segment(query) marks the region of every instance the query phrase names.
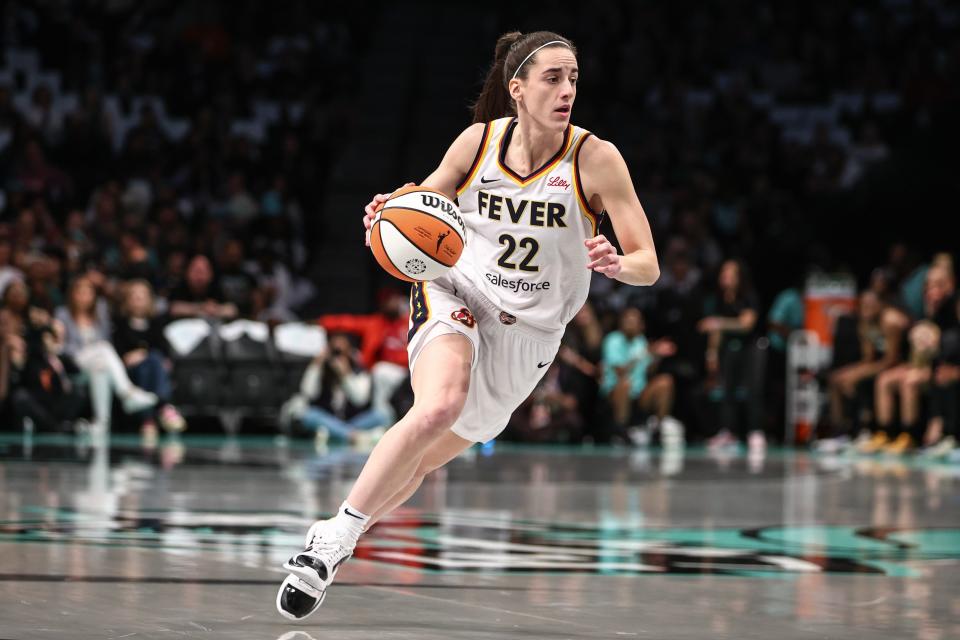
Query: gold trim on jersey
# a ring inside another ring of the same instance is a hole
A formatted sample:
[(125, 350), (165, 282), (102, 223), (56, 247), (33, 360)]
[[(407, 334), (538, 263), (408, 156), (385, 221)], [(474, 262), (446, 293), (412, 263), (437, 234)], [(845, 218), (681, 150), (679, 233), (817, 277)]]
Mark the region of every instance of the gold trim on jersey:
[(587, 198), (582, 186), (579, 170), (579, 154), (582, 147), (587, 138), (593, 134), (586, 132), (580, 136), (573, 153), (573, 175), (576, 195), (581, 209), (581, 213), (590, 221), (594, 237), (598, 234), (599, 220), (600, 216), (590, 206)]
[(492, 123), (485, 123), (481, 144), (479, 145), (477, 153), (469, 170), (462, 182), (456, 187), (456, 193), (458, 196), (469, 187), (476, 175), (482, 162), (488, 148), (493, 128)]
[(511, 119), (506, 125), (500, 135), (497, 148), (496, 160), (501, 171), (515, 183), (520, 186), (525, 186), (547, 173), (560, 163), (569, 150), (572, 142), (572, 135), (573, 125), (569, 124), (564, 133), (564, 141), (559, 151), (541, 167), (525, 177), (521, 176), (507, 166), (505, 162), (505, 156), (506, 150), (503, 146), (506, 135), (515, 125), (515, 119)]
[(408, 342), (410, 342), (422, 326), (430, 319), (431, 313), (428, 293), (426, 287), (426, 282), (415, 282), (411, 288), (410, 317), (410, 321), (411, 325), (408, 331)]

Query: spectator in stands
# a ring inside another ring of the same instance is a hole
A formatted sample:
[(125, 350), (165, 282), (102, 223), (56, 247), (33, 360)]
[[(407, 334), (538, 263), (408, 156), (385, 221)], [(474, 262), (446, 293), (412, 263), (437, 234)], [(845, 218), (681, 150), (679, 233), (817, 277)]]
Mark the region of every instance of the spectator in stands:
[(237, 317), (238, 311), (237, 306), (230, 302), (226, 302), (218, 281), (215, 278), (210, 261), (206, 256), (198, 254), (191, 258), (187, 266), (184, 282), (169, 295), (171, 318), (192, 317), (204, 317), (219, 320), (229, 320)]
[(124, 284), (121, 289), (120, 313), (113, 330), (113, 345), (120, 356), (133, 383), (157, 396), (158, 404), (154, 410), (141, 416), (141, 431), (149, 437), (157, 434), (156, 420), (166, 432), (182, 432), (186, 426), (184, 418), (170, 402), (171, 392), (169, 350), (163, 332), (165, 324), (164, 318), (156, 314), (152, 288), (146, 280), (132, 280)]
[[(744, 439), (744, 433), (749, 427), (748, 444), (753, 451), (762, 451), (766, 445), (765, 436), (756, 420), (738, 418), (739, 394), (755, 394), (752, 357), (754, 353), (753, 340), (758, 317), (759, 306), (756, 296), (751, 287), (743, 263), (735, 259), (727, 259), (721, 264), (715, 291), (706, 297), (703, 308), (703, 317), (698, 324), (698, 330), (707, 337), (707, 345), (704, 359), (708, 387), (720, 395), (720, 430), (710, 441), (709, 446), (714, 449), (736, 444), (735, 431)], [(747, 398), (746, 404), (755, 408), (760, 404), (758, 397)]]
[(280, 259), (281, 253), (275, 245), (259, 238), (254, 243), (256, 259), (249, 269), (256, 279), (258, 288), (263, 294), (262, 308), (259, 312), (262, 320), (291, 321), (297, 319), (294, 311), (315, 293), (313, 286), (301, 279), (295, 278), (285, 263)]
[(409, 378), (407, 349), (408, 300), (398, 289), (386, 287), (377, 292), (378, 312), (370, 315), (324, 315), (319, 320), (319, 324), (329, 332), (342, 332), (358, 336), (360, 340), (360, 358), (362, 364), (372, 375), (372, 408), (382, 416), (384, 424), (393, 424), (397, 414), (390, 400)]
[(370, 402), (372, 382), (370, 375), (361, 364), (359, 352), (353, 347), (345, 334), (332, 334), (329, 339), (328, 350), (316, 357), (304, 373), (299, 392), (284, 404), (280, 413), (281, 426), (288, 426), (296, 421), (315, 434), (317, 447), (325, 446), (329, 438), (342, 442), (358, 443), (375, 440), (385, 432), (385, 418), (379, 412), (366, 408)]
[(106, 258), (106, 265), (117, 279), (123, 281), (127, 280), (140, 279), (149, 281), (153, 280), (158, 270), (158, 266), (156, 258), (147, 247), (142, 232), (134, 229), (127, 229), (121, 232), (118, 245), (115, 252)]
[(584, 420), (577, 398), (569, 384), (569, 377), (565, 376), (560, 362), (554, 362), (531, 394), (512, 415), (504, 435), (504, 439), (525, 442), (574, 444), (581, 441)]
[(62, 201), (69, 196), (71, 187), (69, 178), (60, 168), (49, 162), (43, 149), (37, 140), (31, 139), (25, 145), (22, 158), (16, 173), (16, 178), (26, 192), (47, 197), (55, 201)]
[(769, 342), (767, 370), (767, 383), (765, 387), (765, 401), (768, 409), (765, 423), (767, 432), (772, 433), (785, 424), (787, 347), (789, 338), (792, 333), (803, 328), (805, 315), (803, 292), (805, 274), (803, 269), (795, 265), (787, 268), (792, 271), (793, 275), (789, 286), (778, 293), (767, 312), (767, 338)]
[(93, 405), (94, 419), (100, 426), (109, 423), (111, 390), (120, 398), (124, 411), (129, 414), (145, 410), (155, 406), (158, 400), (157, 396), (136, 386), (132, 383), (120, 358), (110, 341), (111, 335), (111, 325), (108, 308), (105, 300), (99, 296), (90, 275), (76, 277), (69, 287), (66, 305), (56, 309), (56, 318), (65, 328), (63, 354), (73, 360), (81, 371), (90, 378), (90, 394)]
[[(673, 407), (674, 393), (674, 383), (671, 375), (656, 372), (655, 364), (659, 359), (674, 354), (676, 347), (672, 342), (664, 339), (649, 345), (644, 335), (644, 318), (637, 308), (626, 308), (620, 315), (619, 330), (611, 332), (603, 339), (603, 374), (600, 389), (610, 404), (613, 414), (613, 421), (619, 431), (626, 434), (636, 446), (645, 446), (654, 432), (660, 427), (674, 439), (676, 431), (682, 431), (682, 425), (670, 415)], [(643, 415), (649, 416), (644, 428), (635, 423)]]
[[(942, 333), (957, 326), (955, 282), (952, 261), (946, 256), (940, 256), (927, 272), (924, 293), (924, 316), (910, 328), (908, 333), (909, 355), (907, 362), (881, 373), (876, 379), (875, 396), (877, 430), (869, 441), (862, 444), (860, 452), (873, 453), (882, 449), (889, 454), (899, 455), (911, 450), (921, 441), (920, 406), (922, 389), (930, 383)], [(896, 424), (894, 410), (898, 399), (900, 424)]]
[(701, 384), (703, 369), (703, 338), (697, 331), (697, 323), (702, 315), (703, 293), (701, 286), (702, 273), (692, 260), (690, 248), (684, 239), (674, 236), (669, 240), (664, 256), (664, 269), (659, 280), (653, 288), (656, 292), (656, 301), (651, 311), (647, 313), (649, 331), (648, 335), (658, 337), (669, 337), (676, 345), (676, 353), (660, 363), (660, 370), (672, 374), (675, 384), (677, 417), (689, 427), (696, 419), (696, 394)]
[(240, 316), (250, 317), (253, 310), (254, 293), (257, 288), (257, 282), (245, 262), (244, 247), (242, 242), (234, 237), (225, 242), (218, 257), (217, 274), (224, 301), (233, 304), (237, 309)]
[(607, 426), (609, 422), (596, 419), (599, 390), (598, 381), (602, 356), (603, 331), (592, 303), (588, 300), (575, 316), (572, 322), (567, 325), (558, 354), (560, 365), (560, 378), (566, 391), (574, 396), (577, 408), (583, 420), (583, 436), (597, 442), (609, 442), (612, 434)]
[[(13, 246), (9, 239), (9, 235), (2, 235), (0, 238), (0, 296), (1, 298), (9, 283), (15, 280), (24, 280), (24, 273), (14, 264)], [(4, 234), (8, 234), (4, 226)]]
[[(924, 453), (927, 457), (938, 458), (949, 456), (958, 445), (957, 440), (960, 435), (960, 372), (960, 326), (954, 326), (943, 331), (941, 338), (939, 356), (934, 365), (930, 392), (930, 403), (929, 418), (924, 441), (927, 447)], [(956, 299), (955, 313), (960, 319), (960, 297)]]
[(77, 371), (70, 360), (61, 358), (59, 354), (63, 348), (64, 330), (62, 323), (55, 321), (36, 328), (33, 339), (28, 342), (22, 342), (12, 350), (11, 365), (18, 370), (17, 383), (11, 394), (13, 411), (18, 423), (29, 418), (39, 430), (71, 433), (81, 427), (81, 419), (88, 403), (87, 398), (75, 380)]
[(838, 318), (835, 330), (833, 358), (828, 378), (829, 424), (826, 429), (830, 436), (847, 438), (856, 427), (864, 427), (873, 422), (873, 385), (877, 376), (899, 364), (903, 357), (902, 349), (903, 337), (910, 321), (902, 311), (884, 303), (871, 288), (860, 294), (856, 313)]

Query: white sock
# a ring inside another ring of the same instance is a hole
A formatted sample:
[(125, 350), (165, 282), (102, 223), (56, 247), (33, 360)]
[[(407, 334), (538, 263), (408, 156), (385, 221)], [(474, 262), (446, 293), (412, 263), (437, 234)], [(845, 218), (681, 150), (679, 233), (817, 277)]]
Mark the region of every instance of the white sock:
[(370, 515), (365, 514), (354, 508), (345, 500), (341, 506), (335, 518), (337, 522), (353, 535), (356, 540), (365, 530), (365, 528), (370, 519)]

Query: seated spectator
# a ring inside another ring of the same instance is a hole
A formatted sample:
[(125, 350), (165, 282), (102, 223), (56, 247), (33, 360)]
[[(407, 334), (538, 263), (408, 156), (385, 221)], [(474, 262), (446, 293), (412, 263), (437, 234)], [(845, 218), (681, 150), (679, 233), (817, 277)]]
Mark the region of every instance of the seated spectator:
[[(939, 357), (934, 365), (930, 390), (930, 403), (929, 418), (924, 441), (926, 446), (925, 455), (932, 458), (943, 458), (949, 456), (957, 446), (957, 439), (960, 435), (960, 363), (960, 327), (954, 327), (942, 332)], [(955, 311), (960, 319), (960, 300), (958, 298)]]
[(406, 348), (408, 325), (408, 302), (406, 296), (393, 288), (383, 288), (377, 295), (379, 308), (377, 313), (368, 315), (326, 315), (320, 317), (319, 324), (329, 332), (343, 332), (358, 336), (360, 340), (360, 356), (362, 364), (371, 373), (373, 385), (372, 394), (372, 408), (382, 415), (386, 423), (394, 422), (397, 416), (390, 399), (409, 378), (408, 357)]
[[(892, 455), (902, 454), (914, 448), (921, 441), (922, 429), (920, 423), (921, 395), (924, 388), (930, 383), (942, 333), (957, 326), (955, 282), (952, 266), (945, 262), (935, 262), (927, 272), (923, 298), (924, 316), (908, 330), (909, 356), (906, 362), (883, 372), (877, 377), (875, 385), (875, 416), (877, 429), (870, 440), (861, 444), (859, 450), (863, 453), (873, 453), (881, 450)], [(899, 425), (895, 420), (895, 408), (899, 400)]]
[(0, 297), (2, 297), (9, 283), (15, 280), (24, 280), (24, 273), (14, 264), (14, 259), (13, 246), (9, 239), (9, 231), (3, 226), (4, 233), (7, 234), (0, 238)]
[(124, 411), (129, 414), (149, 409), (158, 403), (157, 396), (136, 386), (132, 383), (120, 358), (110, 341), (111, 325), (106, 301), (99, 296), (89, 276), (79, 276), (71, 283), (67, 297), (67, 305), (56, 309), (56, 319), (62, 323), (65, 329), (63, 354), (72, 359), (80, 370), (89, 378), (95, 423), (104, 426), (110, 422), (111, 389), (119, 397)]
[(11, 364), (19, 370), (18, 383), (10, 395), (14, 414), (19, 423), (29, 418), (39, 430), (71, 433), (79, 426), (88, 404), (86, 396), (75, 381), (76, 369), (70, 359), (62, 359), (59, 355), (63, 348), (65, 333), (62, 323), (55, 321), (38, 329), (39, 339), (21, 343), (20, 348), (14, 348), (11, 355)]
[(239, 315), (250, 318), (253, 310), (254, 294), (258, 283), (245, 263), (244, 246), (238, 239), (229, 239), (223, 246), (218, 257), (217, 279), (225, 302), (232, 304), (237, 308)]
[(872, 422), (872, 402), (862, 403), (864, 396), (872, 401), (872, 392), (863, 388), (865, 384), (872, 386), (876, 376), (901, 362), (903, 335), (909, 323), (907, 316), (900, 311), (883, 303), (873, 290), (868, 289), (860, 295), (858, 306), (854, 315), (839, 318), (837, 322), (833, 359), (828, 379), (829, 415), (828, 433), (833, 436), (847, 436), (853, 432), (854, 427)]
[(564, 376), (561, 364), (558, 360), (552, 364), (529, 397), (521, 404), (511, 417), (503, 439), (524, 442), (573, 444), (580, 442), (583, 425), (583, 418), (579, 408), (577, 397), (568, 386), (569, 380)]
[(141, 280), (134, 280), (124, 284), (121, 290), (120, 314), (113, 331), (113, 344), (121, 358), (133, 383), (157, 396), (158, 404), (155, 410), (141, 414), (141, 431), (149, 437), (156, 434), (156, 419), (166, 432), (182, 432), (186, 426), (184, 418), (170, 402), (171, 393), (170, 370), (166, 340), (163, 333), (165, 320), (155, 314), (153, 292), (148, 282)]
[[(619, 431), (626, 432), (631, 441), (639, 447), (647, 444), (652, 433), (661, 425), (665, 431), (674, 432), (682, 428), (677, 420), (669, 415), (673, 407), (674, 385), (672, 376), (655, 372), (656, 360), (675, 353), (675, 345), (668, 340), (661, 340), (649, 345), (643, 334), (645, 321), (637, 308), (627, 308), (621, 313), (619, 330), (611, 332), (603, 339), (603, 375), (599, 390), (607, 399), (613, 411), (613, 421)], [(643, 413), (649, 416), (645, 429), (634, 423)]]
[[(738, 419), (738, 395), (742, 390), (751, 391), (751, 366), (752, 342), (757, 321), (759, 305), (755, 294), (748, 283), (744, 265), (739, 260), (729, 259), (722, 263), (718, 276), (716, 290), (704, 300), (704, 317), (698, 322), (698, 330), (708, 338), (705, 359), (708, 387), (720, 394), (719, 432), (708, 443), (714, 449), (736, 444), (737, 439), (733, 434), (737, 432), (740, 440), (747, 439), (751, 449), (757, 452), (765, 448), (766, 438), (758, 422)], [(752, 429), (746, 439), (744, 433), (748, 428)]]
[(226, 302), (218, 281), (215, 279), (213, 269), (209, 259), (203, 255), (195, 255), (188, 264), (184, 282), (169, 294), (169, 314), (172, 318), (193, 317), (202, 317), (219, 320), (227, 320), (236, 318), (238, 314), (237, 306), (230, 302)]
[(367, 409), (371, 395), (371, 376), (362, 366), (358, 353), (344, 334), (330, 335), (328, 350), (318, 355), (308, 367), (302, 379), (299, 392), (284, 404), (280, 412), (281, 428), (288, 429), (295, 422), (316, 434), (316, 445), (321, 448), (331, 438), (337, 441), (355, 443), (362, 441), (365, 434), (375, 439), (385, 431), (386, 417), (373, 409)]
[(565, 389), (575, 397), (579, 413), (584, 420), (582, 436), (596, 442), (609, 442), (612, 434), (605, 428), (606, 422), (596, 419), (599, 390), (598, 382), (604, 333), (592, 303), (588, 301), (577, 313), (572, 322), (567, 325), (558, 354), (560, 365), (560, 374)]
[(767, 371), (768, 383), (765, 387), (765, 398), (768, 414), (766, 421), (766, 431), (771, 433), (785, 424), (787, 346), (790, 335), (804, 327), (803, 272), (798, 268), (793, 274), (791, 285), (779, 292), (774, 299), (767, 313), (767, 338), (769, 342)]

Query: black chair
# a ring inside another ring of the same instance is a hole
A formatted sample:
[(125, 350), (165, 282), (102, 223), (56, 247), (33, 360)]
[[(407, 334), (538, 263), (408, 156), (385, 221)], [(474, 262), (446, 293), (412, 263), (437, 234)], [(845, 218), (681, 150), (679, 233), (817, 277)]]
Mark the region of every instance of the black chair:
[[(186, 319), (172, 322), (165, 330), (165, 335), (171, 346), (171, 357), (173, 364), (172, 384), (173, 388), (172, 401), (185, 416), (219, 416), (225, 380), (221, 346), (219, 338), (210, 324), (198, 319)], [(202, 327), (201, 322), (206, 324), (206, 333), (200, 337)], [(184, 340), (184, 334), (191, 334)]]

